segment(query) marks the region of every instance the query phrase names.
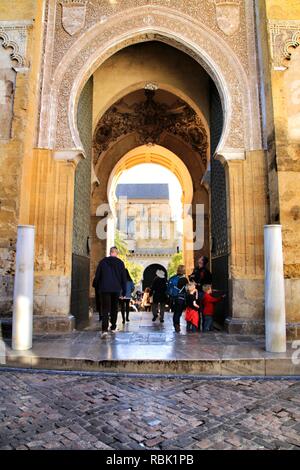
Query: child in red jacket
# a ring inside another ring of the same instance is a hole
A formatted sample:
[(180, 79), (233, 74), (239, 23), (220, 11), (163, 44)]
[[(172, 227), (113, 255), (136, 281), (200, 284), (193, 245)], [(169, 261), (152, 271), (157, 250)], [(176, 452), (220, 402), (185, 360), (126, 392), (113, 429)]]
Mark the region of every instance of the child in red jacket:
[(222, 296), (218, 298), (216, 298), (211, 295), (212, 293), (212, 286), (210, 285), (204, 285), (203, 287), (204, 295), (202, 299), (203, 311), (203, 320), (204, 318), (203, 327), (203, 331), (206, 332), (211, 330), (212, 328), (214, 311), (215, 307), (215, 304), (221, 301), (225, 296), (225, 295)]

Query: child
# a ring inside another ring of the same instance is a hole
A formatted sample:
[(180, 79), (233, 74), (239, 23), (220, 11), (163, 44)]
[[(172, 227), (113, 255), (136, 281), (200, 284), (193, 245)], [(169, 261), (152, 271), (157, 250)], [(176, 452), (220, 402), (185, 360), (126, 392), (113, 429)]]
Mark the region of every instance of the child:
[(147, 287), (144, 292), (141, 304), (141, 306), (146, 312), (150, 312), (151, 310), (151, 302), (150, 289), (151, 288)]
[(225, 296), (225, 295), (220, 296), (222, 297), (216, 298), (211, 295), (212, 293), (212, 286), (207, 284), (203, 286), (204, 295), (202, 300), (203, 310), (203, 331), (206, 332), (211, 330), (212, 328), (213, 320), (214, 308), (216, 307), (213, 305), (221, 301)]
[(188, 292), (186, 298), (186, 306), (185, 318), (187, 322), (187, 331), (196, 332), (199, 324), (199, 316), (198, 312), (199, 306), (197, 303), (198, 295), (198, 293), (195, 282), (190, 282), (187, 287)]

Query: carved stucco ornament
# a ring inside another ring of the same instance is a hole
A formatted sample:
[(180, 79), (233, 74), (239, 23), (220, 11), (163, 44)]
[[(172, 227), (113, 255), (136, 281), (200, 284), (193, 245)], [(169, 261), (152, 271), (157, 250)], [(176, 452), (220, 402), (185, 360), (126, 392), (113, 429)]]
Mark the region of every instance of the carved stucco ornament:
[(199, 155), (205, 167), (207, 160), (207, 154), (208, 140), (206, 131), (201, 120), (194, 110), (181, 100), (177, 100), (171, 107), (154, 100), (155, 90), (144, 87), (146, 101), (129, 106), (122, 99), (107, 111), (99, 122), (96, 129), (94, 145), (95, 151), (95, 164), (103, 151), (107, 150), (110, 145), (120, 137), (136, 131), (140, 145), (159, 143), (160, 136), (165, 132), (172, 134), (180, 138), (190, 145)]
[(13, 67), (16, 71), (20, 71), (27, 70), (28, 66), (26, 59), (27, 37), (27, 29), (32, 26), (32, 21), (0, 21), (0, 43), (5, 48), (10, 48), (12, 51), (10, 55), (12, 60), (17, 62), (17, 65)]
[(62, 9), (62, 25), (65, 30), (68, 34), (72, 36), (80, 31), (84, 27), (85, 23), (86, 13), (86, 9), (87, 1), (81, 0), (65, 0), (60, 2)]
[(216, 19), (218, 26), (225, 34), (229, 36), (235, 33), (239, 29), (240, 23), (240, 0), (213, 0), (215, 5), (216, 15)]
[(291, 48), (299, 47), (300, 43), (300, 20), (288, 20), (284, 21), (276, 20), (269, 20), (268, 24), (269, 28), (271, 56), (274, 70), (286, 70), (288, 67), (287, 61), (291, 59)]

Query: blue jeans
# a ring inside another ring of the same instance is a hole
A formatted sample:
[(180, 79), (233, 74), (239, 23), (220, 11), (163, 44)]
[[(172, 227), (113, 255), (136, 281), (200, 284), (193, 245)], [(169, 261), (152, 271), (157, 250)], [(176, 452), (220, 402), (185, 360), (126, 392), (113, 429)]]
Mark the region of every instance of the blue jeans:
[(197, 327), (190, 322), (187, 322), (187, 331), (195, 332), (197, 331)]
[(206, 332), (211, 330), (212, 329), (213, 321), (213, 316), (204, 315), (203, 318), (203, 331)]

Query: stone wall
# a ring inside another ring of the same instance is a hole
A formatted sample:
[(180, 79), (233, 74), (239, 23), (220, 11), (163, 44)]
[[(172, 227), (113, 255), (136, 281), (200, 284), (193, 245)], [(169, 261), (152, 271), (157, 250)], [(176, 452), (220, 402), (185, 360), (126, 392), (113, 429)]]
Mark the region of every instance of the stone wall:
[(0, 140), (0, 316), (10, 315), (12, 311), (14, 269), (17, 223), (28, 223), (28, 213), (30, 200), (28, 176), (30, 177), (33, 142), (36, 135), (36, 108), (38, 96), (38, 72), (40, 65), (41, 51), (43, 3), (32, 0), (17, 0), (13, 2), (1, 2), (0, 7)]
[(272, 103), (274, 111), (274, 122), (275, 128), (273, 144), (276, 149), (276, 169), (278, 185), (279, 213), (278, 221), (282, 226), (285, 282), (286, 290), (286, 309), (289, 337), (295, 337), (300, 335), (300, 313), (299, 309), (300, 301), (300, 232), (299, 228), (300, 212), (300, 162), (300, 82), (299, 78), (300, 60), (300, 5), (298, 1), (291, 0), (287, 9), (284, 3), (277, 0), (266, 0), (266, 14), (268, 22), (269, 44), (270, 52), (269, 69), (271, 77), (272, 95)]

